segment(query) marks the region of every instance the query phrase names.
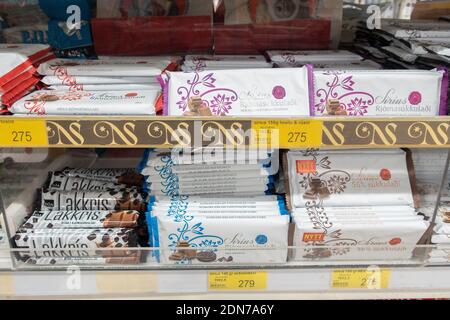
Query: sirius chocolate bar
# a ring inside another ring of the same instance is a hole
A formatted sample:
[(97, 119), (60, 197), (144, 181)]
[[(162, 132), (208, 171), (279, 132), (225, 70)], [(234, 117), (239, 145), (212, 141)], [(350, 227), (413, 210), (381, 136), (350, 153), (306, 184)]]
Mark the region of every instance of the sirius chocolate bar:
[(312, 87), (312, 70), (309, 66), (300, 68), (274, 69), (249, 69), (205, 71), (196, 73), (174, 72), (168, 73), (169, 79), (164, 89), (168, 98), (165, 102), (165, 114), (171, 115), (238, 116), (309, 116), (311, 104), (309, 94)]
[(144, 179), (143, 175), (136, 173), (134, 169), (124, 168), (109, 168), (105, 169), (85, 168), (66, 168), (61, 171), (66, 175), (72, 177), (77, 177), (103, 181), (107, 181), (130, 186), (136, 186), (140, 187), (143, 183)]
[(313, 203), (323, 203), (323, 206), (331, 207), (344, 206), (375, 206), (379, 205), (390, 206), (413, 206), (414, 203), (406, 157), (406, 153), (402, 150), (356, 150), (352, 151), (344, 150), (310, 150), (288, 152), (289, 184), (292, 203), (294, 207), (305, 207)]
[[(328, 106), (331, 102), (337, 102), (342, 115), (355, 116), (428, 116), (445, 115), (447, 111), (447, 85), (448, 81), (446, 72), (435, 70), (329, 70), (314, 71), (315, 94), (314, 111), (315, 116), (333, 115), (337, 113), (330, 113)], [(360, 131), (359, 135), (364, 135), (369, 133)]]
[[(21, 251), (21, 256), (28, 255), (28, 256), (45, 257), (98, 256), (103, 257), (126, 256), (134, 253), (129, 250), (122, 250), (121, 248), (137, 247), (137, 235), (133, 229), (113, 228), (111, 229), (61, 229), (57, 230), (49, 229), (40, 229), (30, 230), (22, 229), (18, 231), (14, 237), (15, 244), (19, 248), (28, 250)], [(119, 250), (104, 250), (116, 248)]]
[(198, 216), (191, 219), (178, 222), (175, 217), (159, 216), (151, 219), (149, 227), (154, 237), (154, 243), (161, 247), (161, 262), (168, 264), (195, 264), (208, 263), (212, 264), (267, 263), (285, 263), (287, 258), (287, 245), (289, 220), (289, 216), (244, 216), (240, 215), (222, 216)]
[(131, 210), (113, 211), (98, 211), (93, 210), (89, 211), (35, 211), (21, 227), (25, 229), (78, 229), (101, 228), (135, 228), (138, 224), (139, 212)]
[(46, 189), (42, 189), (41, 194), (41, 211), (58, 210), (64, 211), (81, 210), (131, 210), (144, 211), (146, 207), (147, 195), (143, 193), (134, 193), (118, 191), (54, 191)]

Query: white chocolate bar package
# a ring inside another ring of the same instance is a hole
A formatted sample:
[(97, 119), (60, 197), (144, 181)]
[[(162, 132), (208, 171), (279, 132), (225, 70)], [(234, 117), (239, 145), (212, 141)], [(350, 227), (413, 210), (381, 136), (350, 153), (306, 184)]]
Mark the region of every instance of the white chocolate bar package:
[(167, 72), (168, 78), (165, 83), (164, 93), (167, 98), (165, 102), (165, 114), (172, 116), (188, 115), (215, 116), (309, 116), (311, 112), (310, 94), (312, 90), (312, 68), (308, 67), (296, 68), (220, 70), (191, 73), (177, 72)]
[(447, 95), (448, 79), (446, 71), (434, 70), (430, 71), (424, 70), (325, 70), (314, 72), (314, 116), (336, 115), (357, 116), (428, 116), (445, 115), (447, 111)]
[(339, 151), (309, 149), (301, 151), (289, 151), (287, 155), (290, 195), (292, 207), (306, 207), (314, 203), (327, 206), (414, 206), (413, 198), (406, 157), (406, 153), (401, 150), (351, 150)]
[(284, 215), (272, 216), (247, 216), (239, 215), (221, 216), (214, 215), (182, 219), (178, 221), (173, 217), (161, 216), (150, 218), (150, 227), (154, 237), (153, 242), (155, 247), (161, 247), (159, 255), (160, 262), (164, 264), (234, 264), (245, 263), (249, 264), (266, 263), (285, 263), (287, 259), (289, 217)]
[(264, 56), (227, 55), (189, 55), (185, 57), (185, 60), (182, 67), (182, 71), (195, 71), (214, 70), (237, 69), (262, 68), (272, 68), (271, 64), (267, 62)]
[(138, 90), (149, 90), (160, 91), (161, 87), (159, 83), (151, 84), (141, 84), (100, 84), (82, 85), (78, 84), (74, 86), (58, 85), (54, 85), (46, 88), (50, 90), (62, 91), (66, 90), (77, 91), (115, 91)]
[(35, 211), (22, 226), (22, 229), (26, 230), (33, 229), (82, 229), (115, 228), (133, 228), (138, 226), (139, 212), (131, 210), (113, 211), (100, 211), (96, 210), (84, 211), (78, 211), (74, 210), (70, 211), (59, 211)]
[(132, 251), (97, 250), (95, 249), (118, 248), (137, 247), (137, 236), (134, 229), (114, 228), (108, 229), (60, 229), (56, 230), (42, 229), (20, 230), (14, 237), (14, 241), (18, 248), (27, 249), (27, 251), (20, 251), (22, 257), (26, 256), (31, 257), (55, 257), (78, 256), (98, 256), (102, 257), (121, 256), (133, 255)]
[[(341, 62), (337, 61), (337, 62), (332, 61), (328, 62), (319, 62), (313, 63), (314, 70), (369, 70), (377, 70), (382, 69), (381, 65), (373, 61), (369, 60), (360, 60), (362, 61), (345, 62)], [(276, 63), (277, 67), (285, 68), (300, 67), (304, 66), (304, 63), (294, 63), (296, 64), (288, 63)]]
[(420, 219), (387, 219), (381, 216), (370, 219), (344, 219), (328, 214), (328, 208), (315, 205), (306, 207), (306, 213), (299, 213), (294, 216), (295, 228), (293, 244), (294, 248), (293, 260), (302, 261), (327, 260), (331, 261), (340, 260), (360, 261), (381, 260), (397, 260), (410, 259), (415, 246), (428, 228), (429, 223)]
[(127, 191), (128, 187), (126, 184), (120, 184), (115, 182), (109, 181), (96, 180), (85, 178), (75, 177), (71, 177), (66, 175), (61, 172), (50, 172), (49, 175), (48, 183), (46, 187), (52, 190), (70, 191), (79, 190), (89, 191), (110, 190)]
[(173, 61), (168, 57), (120, 57), (114, 58), (102, 57), (98, 60), (85, 60), (57, 59), (51, 60), (40, 65), (37, 72), (42, 75), (46, 75), (57, 76), (62, 79), (66, 77), (77, 76), (121, 76), (140, 77), (144, 76), (149, 77), (160, 75)]
[(141, 90), (119, 91), (55, 91), (41, 90), (32, 93), (14, 103), (10, 110), (14, 114), (37, 115), (41, 116), (48, 115), (65, 115), (69, 114), (76, 115), (155, 115), (155, 104), (160, 94), (159, 90)]
[(114, 76), (107, 77), (105, 76), (73, 76), (72, 79), (74, 81), (69, 81), (56, 76), (44, 76), (41, 81), (45, 84), (51, 86), (70, 86), (78, 84), (84, 85), (88, 85), (105, 84), (103, 85), (111, 84), (109, 85), (118, 84), (159, 84), (158, 80), (154, 77), (143, 76), (141, 77), (131, 77), (122, 76), (124, 77)]
[(285, 64), (289, 64), (292, 66), (297, 66), (300, 64), (305, 64), (328, 63), (357, 62), (362, 60), (362, 57), (354, 53), (344, 50), (322, 50), (300, 51), (278, 51), (274, 50), (272, 51), (268, 51), (267, 54), (272, 62), (277, 63)]

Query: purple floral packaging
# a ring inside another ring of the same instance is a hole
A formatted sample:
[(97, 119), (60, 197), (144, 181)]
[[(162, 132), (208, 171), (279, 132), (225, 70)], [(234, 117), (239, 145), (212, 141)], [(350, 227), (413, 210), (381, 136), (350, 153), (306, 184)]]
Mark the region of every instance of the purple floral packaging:
[(189, 116), (309, 116), (314, 102), (310, 98), (313, 91), (311, 65), (300, 68), (272, 69), (251, 69), (229, 70), (206, 71), (195, 73), (171, 72), (165, 84), (165, 98), (166, 104), (165, 113), (172, 116), (178, 116), (182, 115)]
[(353, 116), (428, 116), (445, 115), (447, 111), (447, 95), (448, 79), (446, 70), (434, 70), (430, 71), (422, 70), (356, 70), (348, 71), (325, 70), (314, 72), (314, 114), (318, 116), (338, 116), (342, 115)]

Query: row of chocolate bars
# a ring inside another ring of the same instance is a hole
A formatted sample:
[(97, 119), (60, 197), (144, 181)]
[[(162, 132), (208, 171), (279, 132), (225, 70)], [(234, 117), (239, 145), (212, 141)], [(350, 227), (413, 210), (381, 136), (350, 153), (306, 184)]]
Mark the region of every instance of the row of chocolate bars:
[(381, 65), (349, 51), (268, 51), (265, 56), (187, 56), (183, 58), (168, 56), (138, 57), (101, 57), (97, 60), (52, 59), (50, 48), (42, 45), (3, 45), (0, 51), (4, 68), (0, 81), (0, 90), (3, 90), (2, 102), (5, 112), (22, 115), (149, 115), (161, 114), (172, 116), (299, 116), (434, 116), (447, 114), (448, 76), (446, 68), (442, 67), (431, 70), (381, 70)]
[[(138, 263), (187, 264), (266, 264), (313, 261), (334, 262), (402, 261), (411, 259), (416, 245), (425, 243), (430, 224), (416, 209), (418, 200), (414, 197), (414, 173), (409, 154), (402, 150), (316, 150), (310, 149), (285, 152), (233, 151), (214, 150), (207, 154), (202, 151), (148, 150), (137, 169), (67, 169), (49, 174), (49, 179), (39, 193), (37, 208), (24, 222), (15, 235), (13, 241), (17, 247), (19, 260), (29, 264), (44, 265), (79, 264), (134, 264)], [(152, 248), (143, 251), (140, 247)]]

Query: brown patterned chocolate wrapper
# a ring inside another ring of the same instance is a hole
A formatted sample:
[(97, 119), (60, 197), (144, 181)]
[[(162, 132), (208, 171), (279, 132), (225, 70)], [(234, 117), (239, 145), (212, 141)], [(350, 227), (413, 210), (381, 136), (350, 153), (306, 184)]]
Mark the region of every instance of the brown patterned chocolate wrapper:
[(109, 190), (101, 191), (57, 191), (45, 189), (42, 189), (40, 193), (40, 207), (42, 211), (57, 210), (65, 211), (76, 210), (134, 210), (142, 212), (146, 210), (146, 204), (148, 197), (147, 193)]
[(128, 265), (133, 265), (141, 263), (141, 255), (140, 251), (137, 251), (127, 256), (111, 257), (92, 257), (88, 256), (78, 257), (23, 257), (19, 259), (24, 263), (28, 265), (39, 266), (57, 266), (80, 265), (103, 265), (107, 264)]
[(141, 187), (144, 181), (144, 176), (138, 173), (136, 173), (134, 169), (125, 168), (115, 169), (110, 169), (76, 168), (65, 168), (61, 172), (70, 177), (75, 177), (84, 178), (103, 181), (107, 181), (116, 183), (120, 184), (124, 184), (128, 186), (136, 186)]
[(89, 210), (71, 210), (69, 211), (34, 211), (32, 214), (22, 226), (23, 229), (80, 229), (103, 228), (133, 228), (138, 226), (140, 216), (138, 211), (130, 210), (123, 210), (115, 211), (111, 210), (107, 211)]
[(58, 229), (60, 230), (44, 229), (29, 230), (23, 229), (19, 230), (15, 235), (13, 239), (17, 247), (23, 249), (28, 249), (19, 254), (23, 257), (57, 257), (61, 258), (70, 257), (122, 257), (132, 255), (135, 251), (127, 249), (138, 246), (138, 238), (136, 233), (133, 229), (117, 228), (109, 229)]
[(75, 177), (71, 177), (66, 175), (60, 171), (50, 172), (48, 180), (46, 184), (46, 188), (53, 190), (68, 191), (94, 191), (113, 190), (122, 191), (137, 192), (140, 188), (135, 186), (131, 187), (125, 184), (121, 184), (111, 181), (88, 179), (90, 178)]

